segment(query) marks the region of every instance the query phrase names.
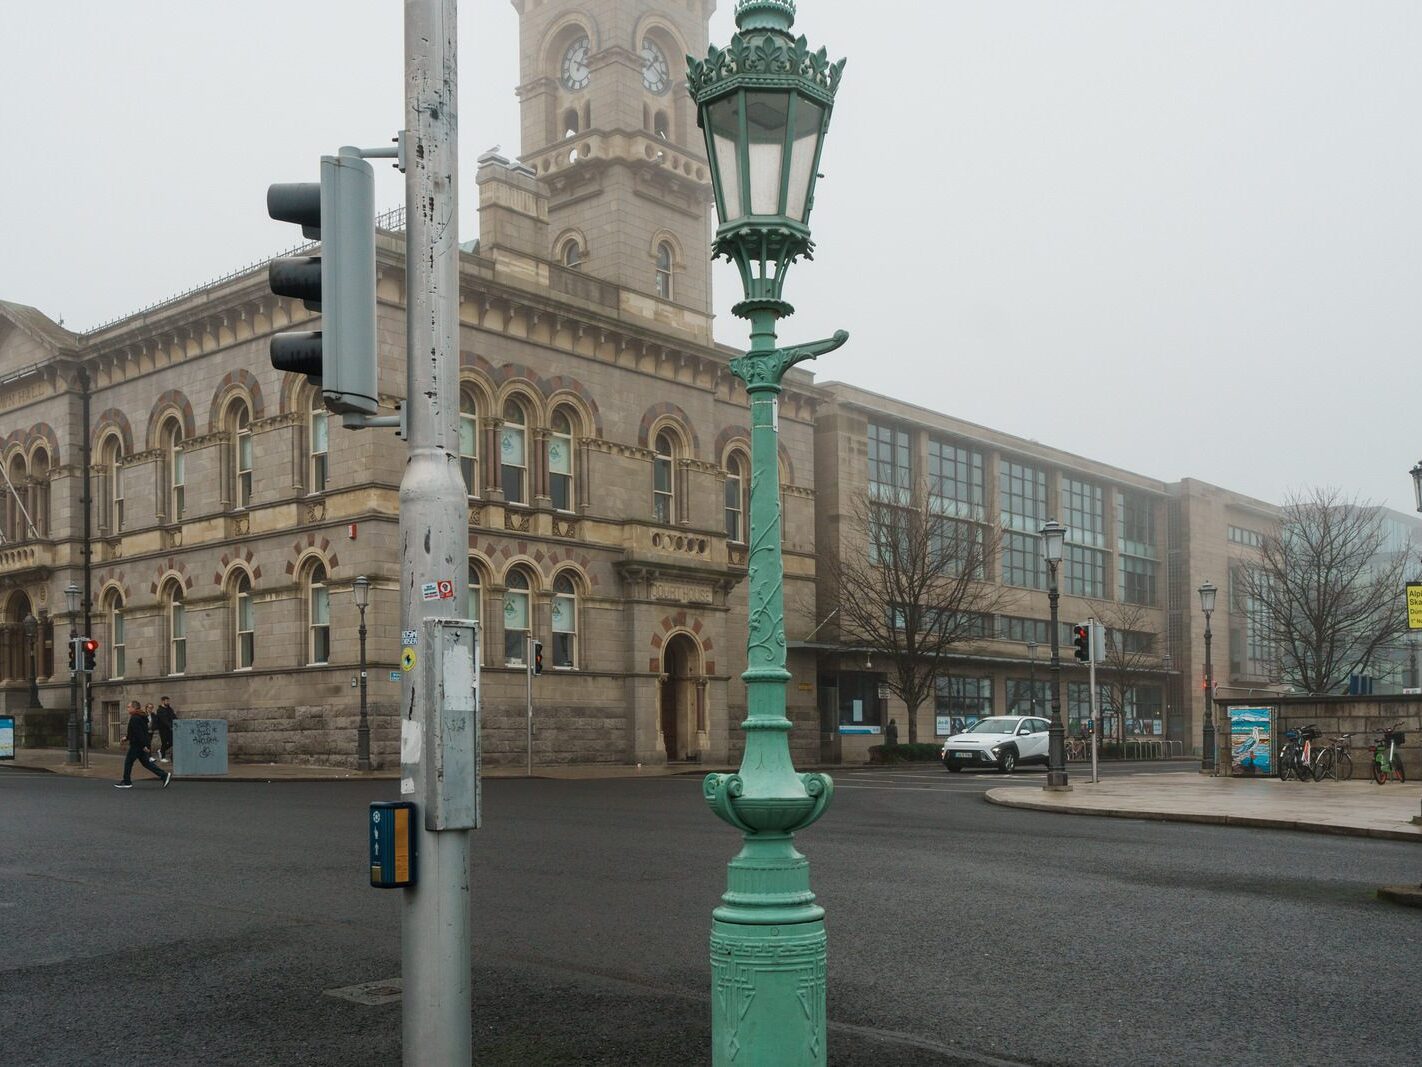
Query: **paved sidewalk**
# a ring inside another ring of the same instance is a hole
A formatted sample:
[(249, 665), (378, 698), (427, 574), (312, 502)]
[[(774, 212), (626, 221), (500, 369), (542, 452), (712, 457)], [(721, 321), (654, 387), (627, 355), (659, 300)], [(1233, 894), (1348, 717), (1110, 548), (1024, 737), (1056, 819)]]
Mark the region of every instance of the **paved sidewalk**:
[[(175, 778), (175, 781), (248, 782), (397, 781), (399, 768), (363, 772), (347, 768), (292, 764), (232, 762), (225, 777)], [(123, 753), (91, 750), (88, 768), (67, 765), (66, 749), (29, 749), (17, 751), (15, 760), (0, 761), (0, 773), (47, 772), (76, 777), (117, 781), (122, 777)], [(639, 777), (656, 778), (689, 773), (697, 774), (730, 768), (712, 767), (632, 765), (568, 765), (542, 766), (534, 765), (534, 778), (564, 780), (590, 780)], [(523, 767), (486, 767), (481, 770), (484, 778), (526, 778)], [(153, 777), (136, 764), (133, 773), (135, 782)], [(165, 769), (171, 769), (172, 764), (160, 764)]]
[(1305, 783), (1255, 778), (1216, 778), (1195, 774), (1116, 775), (1093, 785), (1087, 777), (1073, 776), (1071, 792), (1051, 793), (1041, 788), (1001, 787), (987, 791), (986, 800), (1005, 806), (1073, 814), (1205, 823), (1308, 831), (1422, 842), (1422, 826), (1413, 821), (1422, 811), (1422, 784), (1380, 785), (1368, 781)]

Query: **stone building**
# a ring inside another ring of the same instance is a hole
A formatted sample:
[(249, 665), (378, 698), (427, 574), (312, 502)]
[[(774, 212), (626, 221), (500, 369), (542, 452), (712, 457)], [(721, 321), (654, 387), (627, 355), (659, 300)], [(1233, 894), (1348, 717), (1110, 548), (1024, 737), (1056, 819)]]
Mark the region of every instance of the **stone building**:
[[(672, 7), (635, 0), (517, 3), (521, 18), (523, 162), (486, 155), (476, 174), (481, 232), (461, 256), (461, 459), (469, 492), (469, 561), (465, 581), (481, 628), (486, 761), (523, 760), (527, 638), (542, 640), (548, 669), (535, 687), (535, 761), (726, 761), (738, 749), (744, 708), (745, 579), (749, 433), (746, 395), (712, 339), (709, 284), (710, 184), (678, 57), (705, 49), (711, 2)], [(388, 431), (344, 431), (304, 378), (273, 371), (266, 348), (273, 332), (310, 325), (299, 303), (271, 297), (264, 268), (237, 274), (83, 334), (70, 333), (32, 308), (0, 303), (0, 460), (10, 478), (0, 559), (0, 701), (23, 713), (31, 703), (30, 675), (44, 708), (68, 707), (64, 638), (72, 624), (103, 641), (93, 693), (94, 744), (112, 743), (124, 702), (169, 695), (184, 715), (226, 717), (236, 758), (348, 762), (354, 759), (358, 615), (350, 595), (356, 575), (371, 577), (370, 696), (376, 761), (397, 760), (398, 555), (396, 513), (405, 446)], [(821, 398), (807, 374), (793, 374), (780, 407), (789, 626), (808, 630), (814, 597), (814, 417)], [(393, 411), (404, 391), (403, 240), (389, 217), (377, 240), (381, 404)], [(812, 656), (791, 662), (796, 742), (815, 750)], [(63, 590), (71, 582), (89, 594), (77, 621), (67, 615)]]

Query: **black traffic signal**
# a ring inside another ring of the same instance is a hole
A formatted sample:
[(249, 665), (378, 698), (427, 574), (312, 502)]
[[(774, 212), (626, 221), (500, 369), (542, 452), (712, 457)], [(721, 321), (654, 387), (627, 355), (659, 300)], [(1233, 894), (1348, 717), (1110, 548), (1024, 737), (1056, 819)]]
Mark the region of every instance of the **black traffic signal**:
[(68, 643), (68, 667), (71, 674), (76, 670), (78, 659), (78, 653), (79, 639), (72, 636)]
[(533, 673), (537, 676), (542, 674), (544, 670), (543, 656), (544, 644), (540, 641), (533, 641)]
[(1090, 640), (1090, 630), (1088, 625), (1083, 624), (1073, 627), (1073, 643), (1075, 650), (1075, 658), (1079, 661), (1084, 663), (1089, 662), (1091, 657)]
[(321, 255), (273, 259), (269, 268), (269, 287), (275, 295), (301, 300), (309, 310), (322, 312), (322, 330), (275, 334), (270, 343), (271, 364), (278, 370), (300, 373), (321, 384), (325, 405), (333, 413), (374, 415), (378, 408), (376, 352), (375, 240), (373, 170), (356, 149), (344, 147), (337, 156), (322, 156), (320, 183), (280, 183), (268, 187), (267, 212), (275, 220), (301, 225), (304, 237), (321, 240)]
[(84, 638), (81, 643), (83, 658), (83, 670), (90, 673), (94, 672), (96, 665), (96, 655), (100, 643), (94, 638)]

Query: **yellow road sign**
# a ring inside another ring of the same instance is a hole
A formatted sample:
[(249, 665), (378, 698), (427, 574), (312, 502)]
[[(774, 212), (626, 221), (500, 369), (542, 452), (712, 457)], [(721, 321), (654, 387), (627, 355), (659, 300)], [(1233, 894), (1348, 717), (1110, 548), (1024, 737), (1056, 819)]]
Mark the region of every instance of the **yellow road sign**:
[(1408, 624), (1409, 630), (1422, 630), (1422, 583), (1408, 583), (1406, 590), (1407, 602)]

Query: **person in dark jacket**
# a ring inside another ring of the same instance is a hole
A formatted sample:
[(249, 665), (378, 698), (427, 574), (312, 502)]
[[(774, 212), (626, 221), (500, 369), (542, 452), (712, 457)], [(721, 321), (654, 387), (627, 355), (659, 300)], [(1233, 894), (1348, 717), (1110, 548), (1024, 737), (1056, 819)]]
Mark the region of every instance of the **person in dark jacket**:
[(138, 700), (128, 702), (129, 717), (126, 738), (128, 748), (124, 765), (123, 781), (115, 784), (115, 788), (126, 789), (132, 788), (131, 771), (134, 763), (138, 762), (162, 781), (162, 785), (165, 789), (172, 780), (172, 774), (165, 772), (154, 763), (149, 754), (151, 736), (146, 715)]
[(173, 742), (173, 722), (178, 716), (176, 710), (172, 706), (169, 697), (163, 696), (159, 706), (154, 713), (153, 720), (156, 725), (160, 739), (159, 752), (159, 762), (171, 762)]

